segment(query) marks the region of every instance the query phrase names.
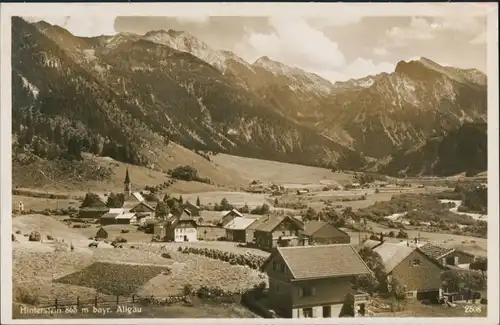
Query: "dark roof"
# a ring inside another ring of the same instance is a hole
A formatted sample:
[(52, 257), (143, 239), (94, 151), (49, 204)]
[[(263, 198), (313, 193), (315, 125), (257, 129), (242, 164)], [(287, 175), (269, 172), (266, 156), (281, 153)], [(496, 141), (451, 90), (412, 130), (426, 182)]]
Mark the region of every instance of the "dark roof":
[(304, 234), (308, 236), (312, 236), (321, 229), (325, 227), (327, 227), (335, 232), (335, 230), (337, 230), (342, 233), (347, 235), (349, 235), (340, 229), (332, 225), (327, 222), (318, 220), (314, 220), (305, 224)]
[(109, 208), (105, 206), (92, 206), (90, 207), (84, 207), (79, 209), (79, 211), (94, 211), (96, 212), (109, 211)]
[(378, 240), (373, 240), (369, 239), (365, 241), (364, 241), (361, 246), (364, 247), (368, 247), (369, 249), (373, 249), (378, 246), (379, 246), (384, 242), (382, 242)]
[(271, 216), (264, 217), (260, 219), (256, 229), (254, 230), (265, 232), (271, 232), (280, 224), (286, 219), (289, 219), (301, 229), (303, 229), (303, 227), (302, 223), (298, 220), (294, 218), (286, 216), (273, 215), (269, 215)]
[(151, 205), (144, 201), (142, 201), (140, 202), (130, 209), (130, 211), (134, 210), (136, 208), (141, 205), (143, 205), (152, 211), (155, 211), (155, 207), (154, 209)]
[(424, 254), (433, 259), (437, 259), (442, 257), (454, 251), (454, 249), (441, 247), (436, 245), (433, 245), (429, 243), (427, 243), (419, 248)]
[(274, 254), (280, 254), (290, 270), (295, 280), (306, 279), (358, 275), (371, 273), (369, 268), (355, 250), (350, 244), (335, 244), (331, 245), (304, 246), (288, 247), (278, 247), (275, 253), (271, 255), (268, 260), (270, 260)]

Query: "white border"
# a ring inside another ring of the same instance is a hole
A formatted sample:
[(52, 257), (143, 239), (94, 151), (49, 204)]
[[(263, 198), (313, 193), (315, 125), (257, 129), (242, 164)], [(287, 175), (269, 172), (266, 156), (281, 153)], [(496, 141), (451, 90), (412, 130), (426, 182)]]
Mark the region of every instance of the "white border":
[(307, 319), (308, 324), (416, 324), (437, 322), (445, 324), (498, 324), (498, 278), (494, 277), (499, 273), (498, 252), (495, 248), (499, 247), (498, 234), (498, 133), (498, 3), (365, 3), (350, 4), (336, 3), (153, 3), (124, 3), (120, 4), (100, 3), (85, 4), (75, 3), (1, 3), (1, 108), (0, 113), (1, 133), (1, 178), (2, 182), (0, 190), (1, 222), (1, 295), (1, 324), (8, 324), (194, 324), (251, 324), (262, 323), (298, 324), (305, 323), (306, 319), (232, 319), (94, 319), (80, 319), (12, 320), (12, 249), (10, 237), (12, 224), (11, 215), (11, 79), (11, 16), (53, 16), (96, 15), (131, 16), (194, 16), (198, 15), (227, 16), (317, 16), (331, 17), (332, 13), (339, 16), (406, 16), (410, 13), (415, 16), (488, 15), (488, 45), (487, 49), (488, 93), (488, 152), (489, 214), (488, 241), (489, 272), (488, 283), (488, 295), (489, 305), (487, 318), (352, 318), (326, 319)]

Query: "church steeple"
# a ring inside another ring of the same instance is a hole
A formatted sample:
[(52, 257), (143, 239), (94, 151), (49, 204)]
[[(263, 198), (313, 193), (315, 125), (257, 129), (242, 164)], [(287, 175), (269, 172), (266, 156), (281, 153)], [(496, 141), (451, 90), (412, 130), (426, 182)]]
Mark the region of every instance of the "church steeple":
[(124, 183), (124, 199), (127, 200), (130, 198), (131, 194), (131, 185), (128, 168), (127, 167)]
[(126, 172), (124, 184), (130, 184), (130, 180), (128, 168), (127, 167)]

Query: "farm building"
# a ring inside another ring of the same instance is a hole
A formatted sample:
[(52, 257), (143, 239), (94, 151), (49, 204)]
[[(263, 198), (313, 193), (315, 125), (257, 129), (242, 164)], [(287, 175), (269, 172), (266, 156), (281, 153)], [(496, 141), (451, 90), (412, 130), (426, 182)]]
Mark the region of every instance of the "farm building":
[(144, 202), (140, 202), (130, 209), (129, 212), (134, 213), (136, 217), (138, 222), (139, 222), (144, 219), (146, 220), (151, 218), (154, 217), (155, 212), (155, 208), (154, 208), (149, 204), (147, 202), (143, 201)]
[(282, 246), (297, 246), (302, 244), (300, 237), (299, 239), (300, 234), (303, 230), (303, 224), (294, 218), (287, 216), (272, 215), (268, 216), (265, 216), (260, 219), (257, 226), (254, 231), (255, 242), (258, 247), (264, 250), (269, 250), (275, 247)]
[(137, 220), (134, 213), (123, 213), (116, 216), (115, 221), (116, 224), (135, 224)]
[(236, 217), (224, 227), (226, 231), (226, 239), (229, 241), (239, 242), (246, 243), (247, 241), (247, 229), (252, 223), (256, 222), (256, 219), (241, 217)]
[(107, 239), (108, 237), (108, 233), (105, 229), (101, 227), (96, 233), (95, 238), (98, 239)]
[(353, 209), (346, 208), (348, 209), (345, 209), (341, 215), (341, 216), (345, 221), (346, 224), (351, 225), (357, 224), (361, 222), (361, 218), (355, 213), (351, 210)]
[(295, 247), (278, 247), (272, 250), (271, 254), (261, 267), (261, 271), (267, 273), (269, 280), (269, 287), (268, 296), (272, 308), (284, 318), (338, 318), (346, 296), (350, 294), (354, 295), (356, 307), (360, 308), (362, 314), (368, 298), (368, 294), (357, 294), (353, 288), (353, 277), (372, 273), (350, 244), (336, 244), (334, 245), (326, 245)]
[(149, 219), (144, 222), (144, 229), (145, 233), (148, 233), (156, 235), (160, 235), (165, 236), (158, 230), (160, 229), (159, 226), (161, 222), (161, 220), (159, 219)]
[(237, 210), (235, 209), (233, 209), (229, 211), (223, 211), (221, 214), (221, 218), (219, 224), (222, 227), (224, 227), (236, 217), (244, 217), (244, 215)]
[(186, 209), (190, 211), (190, 215), (194, 217), (196, 216), (196, 217), (200, 216), (201, 207), (200, 209), (200, 207), (196, 205), (191, 203), (189, 201), (184, 204), (184, 209)]
[(454, 249), (442, 247), (428, 243), (420, 247), (420, 250), (430, 258), (435, 260), (439, 263), (446, 267), (453, 266), (461, 266), (463, 267), (471, 263), (474, 259), (474, 255)]
[(182, 242), (191, 241), (189, 242), (197, 241), (197, 225), (195, 220), (189, 214), (184, 211), (181, 215), (177, 217), (175, 216), (166, 221), (165, 226), (165, 236), (159, 236), (165, 238), (166, 241)]
[(88, 207), (80, 208), (78, 213), (78, 217), (80, 218), (89, 219), (98, 219), (110, 211), (109, 210), (106, 206), (100, 206), (98, 207)]
[(110, 211), (110, 212), (101, 217), (100, 220), (101, 225), (120, 224), (132, 224), (136, 223), (137, 219), (134, 213), (124, 212), (125, 211), (118, 212), (114, 211)]
[(349, 235), (345, 232), (328, 223), (324, 221), (310, 221), (305, 225), (304, 234), (310, 244), (349, 244), (351, 240)]
[(406, 290), (408, 298), (415, 298), (419, 300), (427, 299), (433, 301), (439, 299), (442, 295), (441, 285), (442, 287), (441, 274), (445, 267), (430, 258), (417, 247), (415, 247), (384, 242), (384, 243), (374, 248), (373, 251), (378, 253), (381, 257), (388, 275), (388, 283), (390, 284), (393, 277), (397, 278), (404, 286)]
[(107, 225), (116, 224), (116, 217), (121, 213), (107, 213), (101, 217), (100, 220), (100, 224), (103, 225)]

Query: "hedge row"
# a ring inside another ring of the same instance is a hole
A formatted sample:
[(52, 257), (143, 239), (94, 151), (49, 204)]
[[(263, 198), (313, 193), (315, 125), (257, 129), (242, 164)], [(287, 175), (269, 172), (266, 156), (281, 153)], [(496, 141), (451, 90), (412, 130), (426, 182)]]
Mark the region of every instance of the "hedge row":
[(179, 247), (178, 251), (185, 254), (193, 254), (202, 255), (210, 258), (217, 259), (223, 261), (228, 262), (233, 265), (244, 265), (248, 266), (253, 269), (259, 270), (263, 263), (265, 262), (266, 258), (261, 256), (250, 254), (237, 254), (216, 249), (203, 248), (187, 247)]

